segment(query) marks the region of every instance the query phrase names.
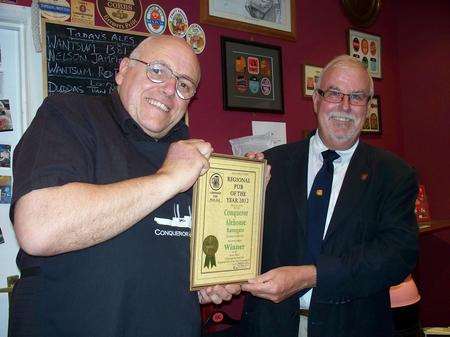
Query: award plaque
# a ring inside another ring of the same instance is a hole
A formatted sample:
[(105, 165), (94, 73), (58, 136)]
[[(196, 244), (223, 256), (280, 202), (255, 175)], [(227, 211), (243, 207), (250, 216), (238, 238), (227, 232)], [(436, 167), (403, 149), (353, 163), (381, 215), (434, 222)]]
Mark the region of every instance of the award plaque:
[(193, 213), (191, 239), (190, 278), (190, 289), (195, 290), (207, 286), (219, 284), (241, 283), (260, 274), (263, 229), (264, 197), (264, 176), (266, 161), (223, 155), (214, 154), (209, 159), (210, 167), (208, 171), (196, 181), (193, 192)]

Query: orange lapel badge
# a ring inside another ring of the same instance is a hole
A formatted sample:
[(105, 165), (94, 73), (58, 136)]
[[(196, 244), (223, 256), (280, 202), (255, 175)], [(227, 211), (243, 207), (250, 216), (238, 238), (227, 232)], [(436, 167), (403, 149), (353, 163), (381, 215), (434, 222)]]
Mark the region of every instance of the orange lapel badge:
[(361, 179), (362, 181), (366, 181), (368, 178), (368, 173), (362, 173), (361, 175)]

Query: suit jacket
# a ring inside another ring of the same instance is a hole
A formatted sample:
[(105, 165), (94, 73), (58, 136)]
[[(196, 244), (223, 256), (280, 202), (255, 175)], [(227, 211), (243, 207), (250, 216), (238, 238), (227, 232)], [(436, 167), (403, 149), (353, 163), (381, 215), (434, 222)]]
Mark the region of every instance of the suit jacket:
[[(375, 148), (360, 141), (348, 167), (317, 263), (317, 283), (312, 295), (308, 323), (308, 336), (313, 337), (366, 337), (377, 336), (384, 337), (392, 335), (392, 321), (390, 313), (389, 287), (399, 283), (410, 273), (416, 262), (418, 246), (418, 229), (414, 211), (414, 206), (417, 190), (417, 182), (414, 170), (396, 156), (384, 150)], [(309, 138), (300, 142), (280, 146), (266, 152), (266, 157), (272, 166), (272, 177), (267, 187), (262, 268), (263, 273), (279, 266), (302, 265), (307, 249), (307, 179)], [(246, 299), (241, 325), (241, 335), (247, 337), (297, 337), (299, 300), (296, 294), (278, 304), (251, 296)]]

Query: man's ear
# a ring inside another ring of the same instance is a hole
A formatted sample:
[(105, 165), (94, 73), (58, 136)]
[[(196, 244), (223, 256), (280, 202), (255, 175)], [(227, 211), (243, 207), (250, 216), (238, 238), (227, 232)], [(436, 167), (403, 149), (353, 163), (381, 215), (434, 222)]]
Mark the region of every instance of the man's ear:
[(116, 74), (115, 79), (117, 85), (121, 85), (122, 81), (123, 83), (124, 76), (127, 70), (128, 70), (130, 59), (126, 57), (122, 59), (119, 66), (119, 72)]

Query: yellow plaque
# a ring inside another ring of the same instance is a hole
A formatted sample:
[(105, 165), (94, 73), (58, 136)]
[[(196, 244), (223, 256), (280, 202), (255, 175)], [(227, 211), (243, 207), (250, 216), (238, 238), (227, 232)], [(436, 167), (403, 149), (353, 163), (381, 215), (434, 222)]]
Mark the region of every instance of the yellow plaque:
[(191, 243), (190, 274), (190, 289), (195, 290), (207, 286), (219, 284), (241, 283), (260, 274), (263, 225), (264, 203), (264, 176), (266, 161), (214, 154), (210, 158), (210, 169), (202, 176), (198, 180), (194, 186), (193, 197), (193, 211)]

